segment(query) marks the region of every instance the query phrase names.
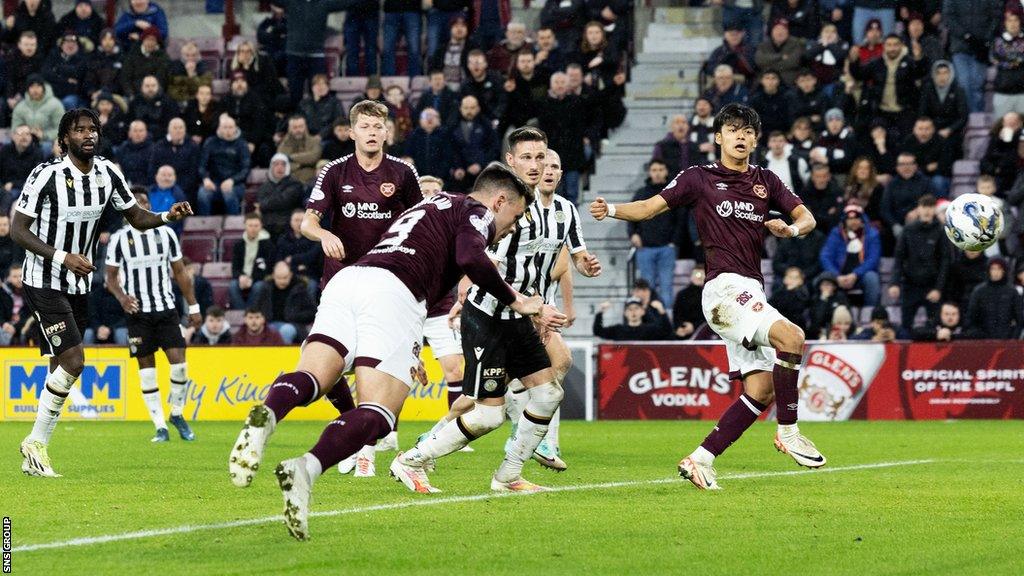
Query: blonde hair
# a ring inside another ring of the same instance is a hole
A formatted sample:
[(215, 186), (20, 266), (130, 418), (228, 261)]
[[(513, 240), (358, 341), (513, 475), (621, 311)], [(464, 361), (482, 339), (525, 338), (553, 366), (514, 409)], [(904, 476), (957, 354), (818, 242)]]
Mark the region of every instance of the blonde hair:
[(247, 47), (251, 52), (253, 59), (251, 63), (251, 69), (254, 71), (258, 71), (259, 57), (255, 46), (250, 40), (245, 40), (239, 44), (233, 57), (231, 63), (231, 70), (233, 71), (244, 67), (239, 60), (239, 54), (243, 47)]
[(422, 186), (423, 184), (432, 183), (440, 186), (443, 190), (444, 186), (444, 181), (438, 177), (426, 175), (419, 178), (418, 183)]
[(365, 115), (387, 121), (389, 114), (387, 106), (377, 101), (369, 100), (363, 100), (353, 105), (349, 114), (350, 121), (354, 124), (358, 119), (358, 115)]

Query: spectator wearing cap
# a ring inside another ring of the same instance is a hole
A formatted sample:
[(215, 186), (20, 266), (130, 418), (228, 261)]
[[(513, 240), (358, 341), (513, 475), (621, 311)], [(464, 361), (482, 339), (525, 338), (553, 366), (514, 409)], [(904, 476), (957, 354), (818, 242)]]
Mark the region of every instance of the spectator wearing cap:
[(130, 185), (147, 186), (152, 185), (154, 173), (148, 171), (153, 149), (153, 142), (145, 122), (141, 120), (135, 120), (130, 122), (127, 133), (127, 140), (114, 148), (114, 156), (121, 168)]
[(969, 302), (969, 298), (975, 287), (984, 282), (987, 277), (988, 259), (982, 251), (970, 251), (954, 249), (946, 282), (943, 292), (945, 299), (959, 304), (961, 308), (966, 309)]
[(929, 320), (926, 324), (915, 328), (911, 331), (911, 336), (914, 341), (923, 341), (946, 342), (965, 339), (966, 335), (962, 321), (962, 305), (952, 301), (946, 301), (941, 306), (937, 317)]
[(122, 95), (133, 96), (139, 89), (143, 79), (148, 76), (154, 76), (158, 81), (160, 86), (167, 86), (169, 77), (170, 65), (170, 60), (159, 44), (160, 37), (156, 27), (152, 26), (144, 31), (141, 36), (141, 41), (132, 47), (125, 57), (121, 76), (122, 84)]
[(853, 78), (869, 83), (865, 88), (878, 116), (886, 121), (890, 130), (896, 131), (899, 139), (908, 133), (918, 111), (920, 91), (917, 84), (928, 72), (927, 63), (924, 59), (920, 44), (915, 44), (910, 52), (897, 35), (890, 35), (885, 38), (882, 56), (866, 64), (861, 64), (857, 56), (858, 48), (852, 48), (849, 69)]
[(755, 46), (761, 43), (764, 35), (764, 0), (722, 0), (723, 10), (723, 28), (738, 28), (743, 29), (749, 42)]
[(165, 12), (159, 5), (149, 0), (130, 0), (129, 9), (121, 14), (116, 23), (114, 28), (119, 42), (123, 49), (127, 50), (135, 44), (140, 42), (148, 30), (152, 29), (158, 33), (157, 39), (167, 39), (169, 34), (168, 20)]
[[(553, 40), (557, 39), (557, 43), (562, 46), (576, 46), (580, 41), (580, 35), (587, 20), (587, 2), (583, 0), (546, 0), (540, 14), (540, 23), (541, 27), (551, 33)], [(538, 41), (540, 35), (538, 30)], [(552, 72), (558, 70), (553, 68)]]
[(746, 41), (745, 30), (737, 23), (732, 23), (724, 32), (722, 45), (715, 49), (704, 63), (703, 72), (709, 76), (713, 75), (716, 67), (721, 64), (726, 64), (732, 67), (735, 73), (743, 75), (749, 83), (756, 75), (755, 52), (755, 46)]
[(45, 56), (38, 50), (38, 40), (34, 31), (26, 30), (18, 38), (16, 48), (8, 53), (5, 59), (6, 75), (6, 95), (8, 107), (13, 108), (21, 98), (27, 87), (27, 80), (29, 76), (40, 73)]
[[(201, 154), (200, 147), (188, 137), (186, 123), (179, 117), (174, 117), (168, 123), (165, 137), (158, 139), (154, 139), (148, 170), (151, 175), (156, 175), (158, 170), (165, 165), (172, 167), (175, 171), (177, 184), (189, 194), (194, 194), (199, 184), (196, 174), (196, 168), (199, 163)], [(149, 202), (154, 203), (152, 196)]]
[(603, 316), (613, 305), (609, 302), (603, 302), (594, 318), (593, 329), (594, 335), (601, 338), (618, 341), (644, 341), (665, 340), (671, 338), (672, 328), (661, 302), (653, 301), (650, 306), (655, 312), (652, 320), (646, 319), (643, 303), (639, 298), (631, 297), (625, 301), (622, 323), (605, 327)]
[(56, 30), (65, 33), (69, 31), (77, 36), (85, 52), (92, 52), (99, 41), (100, 35), (105, 25), (104, 20), (96, 12), (90, 0), (76, 0), (74, 8), (63, 15), (57, 24)]
[(226, 214), (239, 214), (245, 191), (245, 182), (250, 170), (250, 154), (248, 145), (243, 138), (233, 117), (225, 113), (220, 116), (216, 135), (206, 139), (203, 143), (198, 172), (203, 183), (198, 192), (198, 214), (206, 216), (213, 213), (214, 203), (223, 204)]
[[(698, 144), (695, 138), (691, 138), (690, 126), (685, 116), (680, 113), (672, 117), (670, 121), (670, 130), (664, 138), (655, 144), (651, 159), (663, 164), (667, 169), (667, 175), (674, 175), (687, 168), (702, 163), (705, 159), (702, 155)], [(668, 179), (659, 183), (663, 185)]]
[(781, 19), (787, 21), (792, 36), (808, 41), (812, 40), (818, 32), (819, 24), (819, 19), (815, 0), (780, 0), (771, 3), (770, 20), (774, 22)]
[(138, 92), (129, 105), (129, 120), (139, 120), (145, 123), (154, 140), (162, 140), (166, 135), (166, 129), (170, 120), (180, 115), (180, 110), (176, 102), (163, 92), (162, 86), (156, 76), (148, 75), (142, 81)]
[[(380, 0), (356, 0), (346, 11), (343, 31), (343, 35), (346, 54), (345, 73), (349, 76), (372, 75), (378, 73), (378, 41), (380, 26)], [(360, 52), (363, 52), (363, 67), (360, 68)]]
[(987, 280), (975, 288), (971, 294), (966, 316), (967, 337), (977, 339), (1019, 339), (1021, 330), (1021, 299), (1016, 290), (1011, 284), (1007, 261), (999, 257), (989, 260)]
[(672, 318), (675, 329), (674, 335), (678, 339), (691, 338), (705, 323), (702, 302), (703, 289), (706, 277), (704, 265), (696, 265), (690, 273), (690, 283), (676, 294), (672, 310)]
[(237, 70), (232, 76), (229, 93), (222, 99), (221, 104), (222, 110), (232, 116), (237, 123), (243, 139), (248, 145), (254, 164), (261, 166), (266, 166), (273, 151), (272, 130), (274, 129), (273, 122), (268, 121), (272, 116), (263, 99), (251, 91), (245, 73)]
[(421, 0), (384, 0), (383, 6), (384, 16), (381, 73), (385, 76), (394, 76), (398, 73), (395, 57), (400, 36), (404, 37), (408, 55), (406, 72), (410, 76), (419, 76), (421, 72), (422, 21)]
[(479, 45), (475, 39), (469, 37), (469, 32), (466, 16), (460, 14), (452, 17), (449, 28), (449, 38), (447, 42), (441, 45), (430, 55), (428, 67), (432, 69), (439, 69), (444, 72), (445, 80), (450, 89), (457, 92), (462, 84), (468, 77), (467, 66), (470, 52), (479, 49)]
[(831, 108), (825, 114), (825, 130), (821, 132), (810, 153), (811, 164), (818, 163), (827, 164), (834, 173), (842, 174), (849, 170), (857, 150), (857, 143), (852, 129), (846, 125), (844, 113), (838, 108)]
[(995, 39), (992, 50), (992, 59), (996, 67), (996, 75), (994, 83), (993, 112), (995, 116), (1000, 117), (1010, 111), (1024, 113), (1024, 30), (1022, 30), (1022, 10), (1006, 10), (1003, 19), (1003, 32)]
[[(638, 276), (649, 281), (665, 299), (672, 299), (678, 239), (682, 226), (682, 210), (675, 208), (662, 213), (647, 221), (629, 223), (628, 230), (631, 244), (636, 250), (636, 263)], [(648, 166), (648, 177), (644, 185), (633, 194), (633, 201), (647, 200), (659, 194), (668, 182), (670, 174), (664, 161), (653, 159)]]
[(311, 94), (302, 100), (299, 107), (299, 112), (305, 117), (310, 133), (322, 136), (330, 130), (335, 120), (345, 115), (342, 103), (330, 90), (328, 77), (322, 73), (313, 77), (311, 81)]
[(418, 118), (418, 127), (410, 134), (405, 143), (405, 153), (412, 158), (417, 171), (420, 175), (434, 176), (442, 179), (450, 177), (452, 167), (451, 162), (452, 139), (449, 133), (442, 125), (440, 116), (435, 109), (427, 107), (420, 112)]
[(172, 62), (169, 71), (169, 85), (167, 92), (171, 99), (177, 103), (185, 103), (193, 98), (200, 85), (212, 86), (213, 72), (208, 69), (206, 62), (202, 60), (200, 50), (195, 42), (189, 41), (180, 48), (180, 58)]
[[(934, 61), (931, 67), (931, 77), (922, 88), (922, 95), (919, 111), (919, 116), (929, 117), (933, 120), (939, 136), (948, 140), (951, 150), (957, 151), (962, 150), (963, 133), (968, 119), (968, 110), (966, 96), (955, 77), (954, 69), (949, 61), (940, 59)], [(1022, 49), (1024, 49), (1024, 38), (1022, 38)], [(958, 152), (953, 159), (959, 158)], [(1024, 75), (1020, 79), (1024, 83)]]
[(414, 116), (419, 119), (426, 108), (431, 108), (439, 114), (442, 126), (448, 125), (457, 118), (459, 101), (458, 95), (447, 86), (443, 70), (435, 69), (430, 72), (428, 88), (422, 93), (414, 109)]
[(98, 45), (87, 60), (86, 68), (85, 89), (91, 99), (95, 99), (99, 92), (105, 91), (111, 94), (120, 94), (123, 88), (122, 75), (124, 57), (119, 45), (117, 44), (116, 37), (112, 29), (105, 29), (100, 34)]
[(23, 98), (14, 108), (11, 120), (11, 126), (17, 126), (24, 125), (28, 126), (34, 137), (40, 142), (45, 155), (49, 156), (50, 152), (57, 137), (58, 127), (65, 110), (60, 101), (54, 97), (50, 88), (45, 82), (41, 75), (33, 74), (27, 78), (27, 88)]
[(789, 113), (790, 117), (795, 118), (805, 117), (810, 120), (814, 128), (821, 130), (824, 126), (824, 114), (830, 107), (831, 100), (824, 90), (819, 87), (817, 77), (808, 69), (802, 69), (798, 74), (795, 88), (789, 93), (793, 105)]
[(755, 54), (755, 62), (760, 70), (775, 70), (786, 85), (790, 86), (795, 82), (796, 76), (801, 66), (804, 53), (804, 41), (791, 35), (788, 22), (784, 19), (779, 19), (774, 22), (771, 28), (770, 37), (761, 43), (758, 47)]
[(854, 335), (849, 339), (856, 340), (869, 341), (882, 343), (896, 340), (896, 332), (893, 327), (887, 310), (881, 306), (875, 306), (871, 313), (870, 322), (867, 326), (862, 328)]
[(881, 213), (883, 222), (889, 227), (897, 237), (901, 234), (903, 227), (916, 217), (916, 208), (923, 197), (928, 196), (934, 198), (930, 182), (919, 170), (917, 161), (913, 154), (906, 152), (901, 152), (897, 158), (896, 173), (886, 187), (882, 198)]
[(32, 31), (38, 39), (41, 52), (44, 56), (50, 51), (55, 44), (58, 32), (56, 28), (55, 17), (53, 13), (51, 3), (40, 0), (30, 1), (23, 0), (18, 3), (13, 15), (8, 16), (4, 22), (6, 29), (5, 37), (8, 43), (13, 43), (20, 39), (23, 32)]
[(364, 92), (361, 96), (354, 99), (351, 103), (352, 105), (363, 100), (368, 100), (381, 103), (387, 105), (380, 76), (371, 76), (368, 77)]
[(805, 274), (799, 267), (788, 267), (783, 274), (781, 289), (774, 289), (768, 303), (774, 307), (786, 318), (804, 330), (808, 327), (807, 315), (811, 299), (810, 291), (805, 284)]
[(733, 103), (746, 104), (749, 96), (747, 89), (744, 85), (735, 81), (734, 72), (731, 66), (724, 64), (720, 64), (715, 69), (713, 77), (713, 84), (703, 93), (702, 97), (712, 104), (713, 110), (717, 112), (727, 105)]
[(844, 65), (849, 49), (849, 44), (841, 37), (835, 24), (828, 23), (822, 26), (818, 39), (810, 45), (804, 59), (817, 79), (820, 86), (827, 87), (830, 92), (836, 89), (833, 84), (838, 82), (843, 72)]
[(901, 334), (906, 338), (914, 326), (914, 318), (919, 308), (925, 307), (929, 318), (933, 318), (942, 299), (942, 290), (946, 284), (949, 268), (949, 251), (943, 227), (936, 217), (936, 199), (929, 194), (920, 198), (915, 212), (916, 220), (908, 224), (899, 235), (894, 256), (893, 283), (889, 289), (889, 295), (893, 300), (901, 299)]
[(270, 233), (272, 238), (276, 238), (288, 232), (290, 220), (294, 211), (302, 206), (304, 191), (304, 184), (292, 176), (291, 162), (288, 155), (279, 152), (273, 156), (271, 160), (266, 182), (262, 183), (256, 193), (256, 206), (266, 230)]
[(953, 152), (946, 139), (936, 133), (935, 125), (931, 118), (922, 116), (915, 121), (912, 134), (903, 143), (902, 150), (909, 152), (915, 156), (923, 174), (929, 178), (933, 194), (940, 199), (948, 196), (951, 174)]
[(43, 76), (52, 88), (55, 97), (59, 98), (66, 110), (70, 110), (84, 105), (84, 84), (86, 68), (86, 58), (80, 51), (80, 47), (77, 36), (72, 33), (66, 33), (62, 36), (58, 46), (43, 63)]
[(852, 0), (853, 9), (852, 28), (854, 35), (853, 42), (858, 45), (862, 42), (867, 24), (873, 20), (877, 20), (883, 35), (889, 34), (894, 30), (897, 2), (894, 0)]
[(800, 156), (794, 153), (783, 132), (777, 130), (768, 134), (768, 151), (761, 165), (772, 172), (791, 190), (799, 196), (802, 196), (809, 177), (809, 170), (807, 162)]
[(863, 291), (864, 304), (868, 306), (878, 306), (881, 298), (881, 284), (879, 270), (882, 249), (880, 234), (869, 222), (863, 210), (859, 205), (853, 204), (844, 207), (842, 221), (831, 230), (820, 255), (820, 263), (823, 270), (834, 278), (838, 289), (846, 293), (857, 288)]
[(1003, 0), (943, 0), (942, 19), (947, 24), (949, 40), (949, 48), (957, 76), (966, 92), (969, 110), (974, 113), (984, 111), (984, 92), (987, 70), (990, 60), (990, 52), (1002, 22), (1004, 4)]
[(787, 269), (791, 267), (796, 267), (803, 271), (805, 278), (815, 279), (821, 274), (822, 270), (820, 255), (826, 239), (819, 226), (806, 235), (790, 238), (781, 238), (777, 240), (775, 253), (772, 258), (773, 280), (773, 289), (782, 289), (784, 277)]
[(758, 87), (754, 89), (749, 98), (749, 106), (759, 113), (761, 120), (762, 144), (765, 140), (766, 135), (776, 131), (784, 133), (792, 126), (792, 113), (796, 106), (796, 102), (786, 87), (782, 85), (780, 73), (776, 70), (768, 69), (762, 72)]

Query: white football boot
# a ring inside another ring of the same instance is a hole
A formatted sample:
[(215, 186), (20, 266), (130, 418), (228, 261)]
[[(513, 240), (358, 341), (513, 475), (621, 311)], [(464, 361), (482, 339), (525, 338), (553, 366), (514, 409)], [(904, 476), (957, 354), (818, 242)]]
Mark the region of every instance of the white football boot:
[(498, 492), (531, 493), (537, 493), (549, 491), (549, 489), (524, 479), (521, 477), (515, 480), (508, 482), (501, 482), (492, 476), (491, 486), (491, 490)]
[(788, 455), (794, 459), (798, 465), (810, 468), (820, 468), (826, 464), (826, 460), (816, 447), (814, 443), (800, 433), (785, 438), (781, 435), (777, 433), (774, 440), (774, 445), (778, 451)]
[(410, 490), (421, 494), (438, 493), (442, 491), (431, 485), (425, 469), (421, 464), (403, 457), (405, 453), (399, 453), (392, 462), (390, 466), (390, 475), (402, 483)]
[(20, 446), (20, 451), (24, 459), (22, 466), (22, 470), (24, 474), (32, 476), (58, 478), (63, 476), (53, 471), (47, 449), (47, 445), (41, 442), (34, 440), (25, 439)]
[(281, 462), (277, 467), (275, 472), (284, 501), (284, 515), (286, 527), (291, 535), (298, 540), (305, 540), (309, 538), (308, 519), (312, 493), (312, 484), (302, 456)]
[(557, 472), (564, 472), (567, 468), (567, 464), (560, 457), (558, 451), (547, 438), (544, 438), (538, 446), (532, 456), (533, 460), (537, 461), (543, 467), (548, 468)]
[(689, 456), (679, 462), (678, 467), (679, 475), (688, 480), (699, 489), (704, 490), (719, 490), (722, 488), (716, 483), (717, 473), (712, 464), (701, 462)]
[(353, 476), (357, 478), (366, 478), (375, 476), (375, 453), (376, 451), (374, 446), (364, 446), (356, 455), (355, 467)]
[(253, 406), (237, 439), (233, 446), (229, 459), (229, 473), (233, 484), (238, 487), (248, 487), (253, 480), (260, 466), (266, 445), (276, 426), (276, 419), (272, 411), (262, 404)]
[(341, 461), (337, 466), (338, 472), (343, 475), (347, 474), (352, 473), (356, 466), (357, 453), (353, 454), (347, 458)]

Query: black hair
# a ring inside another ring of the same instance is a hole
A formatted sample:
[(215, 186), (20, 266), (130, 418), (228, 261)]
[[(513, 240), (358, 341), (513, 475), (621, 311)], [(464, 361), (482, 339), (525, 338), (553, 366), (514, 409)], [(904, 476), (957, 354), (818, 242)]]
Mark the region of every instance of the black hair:
[(903, 39), (897, 34), (893, 33), (889, 33), (891, 34), (886, 35), (883, 41), (887, 40), (891, 38), (895, 38), (896, 40), (900, 41), (901, 45), (903, 43)]
[(219, 306), (215, 305), (211, 305), (207, 310), (207, 317), (223, 318), (225, 315), (225, 310)]
[(473, 191), (510, 191), (519, 196), (523, 197), (529, 206), (535, 199), (533, 188), (525, 182), (508, 166), (499, 162), (491, 162), (478, 176), (473, 187)]
[(87, 118), (92, 120), (98, 134), (101, 127), (101, 123), (97, 112), (89, 108), (80, 107), (65, 112), (60, 121), (59, 125), (57, 138), (60, 149), (64, 154), (68, 153), (68, 146), (64, 141), (65, 137), (69, 134), (73, 126), (82, 118)]
[(667, 167), (667, 163), (664, 161), (660, 159), (654, 158), (649, 161), (647, 165), (647, 169), (650, 169), (653, 165), (658, 164)]
[(761, 121), (758, 113), (752, 108), (742, 104), (733, 103), (725, 106), (721, 109), (715, 117), (713, 128), (713, 133), (717, 134), (721, 132), (724, 126), (734, 126), (741, 129), (749, 126), (753, 128), (758, 137), (761, 133)]
[(537, 128), (528, 126), (523, 126), (512, 131), (508, 137), (508, 150), (513, 153), (517, 144), (521, 142), (543, 142), (546, 146), (548, 143), (548, 139), (545, 133), (541, 130)]
[(245, 309), (245, 313), (246, 315), (251, 314), (257, 314), (264, 315), (263, 311), (260, 307), (256, 306), (250, 306)]

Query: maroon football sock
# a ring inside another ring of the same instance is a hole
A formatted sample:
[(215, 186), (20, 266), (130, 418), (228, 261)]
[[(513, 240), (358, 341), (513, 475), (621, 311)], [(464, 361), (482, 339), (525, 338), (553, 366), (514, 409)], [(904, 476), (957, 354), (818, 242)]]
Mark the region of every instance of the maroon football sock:
[(798, 354), (785, 352), (778, 352), (773, 372), (773, 381), (778, 424), (790, 425), (797, 422), (798, 403), (799, 399), (798, 378), (802, 356)]
[(720, 455), (744, 433), (757, 419), (766, 406), (744, 393), (728, 408), (712, 431), (704, 440), (701, 445), (712, 454), (716, 456)]
[(377, 404), (366, 403), (342, 415), (327, 425), (317, 443), (310, 451), (320, 462), (324, 471), (360, 450), (363, 446), (372, 445), (391, 431), (395, 416), (386, 408)]
[(267, 397), (264, 403), (275, 415), (278, 422), (284, 419), (287, 414), (295, 407), (308, 405), (319, 396), (320, 387), (315, 377), (309, 372), (301, 372), (286, 373), (279, 376), (271, 386)]
[(451, 381), (447, 382), (447, 398), (449, 409), (462, 393), (462, 387), (463, 383), (462, 379), (457, 381)]
[(340, 415), (344, 414), (349, 411), (355, 408), (355, 403), (347, 379), (342, 377), (335, 385), (324, 397), (333, 405)]

